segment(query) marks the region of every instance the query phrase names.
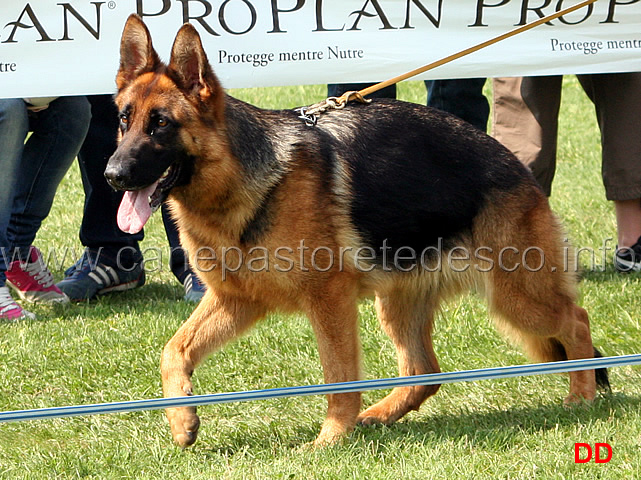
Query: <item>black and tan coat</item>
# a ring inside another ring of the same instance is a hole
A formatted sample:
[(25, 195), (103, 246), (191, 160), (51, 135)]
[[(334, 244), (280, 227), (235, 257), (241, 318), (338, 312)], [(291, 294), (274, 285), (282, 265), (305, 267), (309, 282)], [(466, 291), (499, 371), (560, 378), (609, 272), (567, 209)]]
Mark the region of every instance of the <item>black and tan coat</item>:
[[(380, 323), (397, 347), (400, 375), (439, 372), (431, 337), (433, 317), (444, 299), (472, 288), (484, 293), (500, 328), (519, 340), (530, 355), (539, 362), (594, 357), (587, 312), (576, 304), (575, 275), (559, 223), (528, 170), (498, 142), (450, 115), (415, 104), (379, 100), (367, 105), (356, 104), (322, 115), (315, 126), (307, 126), (294, 111), (266, 111), (241, 102), (224, 93), (209, 64), (196, 30), (187, 24), (178, 32), (168, 66), (160, 61), (152, 46), (148, 31), (139, 18), (132, 15), (123, 31), (117, 101), (121, 114), (121, 145), (108, 163), (106, 176), (114, 188), (137, 191), (159, 182), (151, 200), (155, 204), (167, 197), (179, 226), (181, 239), (207, 288), (206, 296), (163, 350), (161, 369), (165, 396), (192, 395), (191, 374), (205, 356), (243, 332), (271, 311), (305, 311), (314, 327), (327, 383), (359, 379), (358, 300), (373, 294)], [(385, 399), (361, 412), (360, 393), (329, 395), (327, 416), (315, 444), (335, 443), (358, 423), (393, 423), (438, 390), (437, 385), (395, 388)], [(175, 441), (184, 446), (194, 443), (199, 425), (195, 407), (167, 410)], [(571, 372), (568, 403), (594, 399), (597, 385), (594, 371)], [(599, 384), (608, 385), (605, 370), (596, 372)]]

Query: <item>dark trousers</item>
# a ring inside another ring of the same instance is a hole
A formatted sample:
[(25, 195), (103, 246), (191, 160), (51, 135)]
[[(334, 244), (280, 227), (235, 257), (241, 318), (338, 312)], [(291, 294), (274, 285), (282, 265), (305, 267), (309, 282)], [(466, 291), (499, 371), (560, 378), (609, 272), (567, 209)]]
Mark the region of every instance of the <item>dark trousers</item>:
[[(100, 262), (112, 264), (118, 256), (122, 267), (142, 260), (139, 243), (144, 237), (143, 231), (133, 235), (120, 231), (115, 217), (124, 193), (112, 189), (105, 179), (104, 172), (107, 162), (117, 147), (118, 111), (110, 95), (95, 95), (88, 97), (92, 111), (92, 117), (87, 136), (78, 156), (85, 197), (84, 212), (79, 234), (81, 242), (84, 246), (96, 251), (102, 249)], [(175, 276), (182, 282), (189, 271), (186, 256), (180, 245), (176, 226), (163, 205), (163, 220), (170, 248), (170, 266)]]
[[(488, 100), (482, 93), (486, 78), (471, 78), (469, 79), (430, 80), (424, 81), (428, 92), (427, 105), (453, 114), (473, 125), (482, 131), (486, 132), (490, 109)], [(348, 91), (358, 91), (370, 86), (373, 83), (354, 83), (350, 84), (328, 84), (328, 96), (339, 96)], [(370, 94), (367, 98), (396, 98), (396, 84)]]

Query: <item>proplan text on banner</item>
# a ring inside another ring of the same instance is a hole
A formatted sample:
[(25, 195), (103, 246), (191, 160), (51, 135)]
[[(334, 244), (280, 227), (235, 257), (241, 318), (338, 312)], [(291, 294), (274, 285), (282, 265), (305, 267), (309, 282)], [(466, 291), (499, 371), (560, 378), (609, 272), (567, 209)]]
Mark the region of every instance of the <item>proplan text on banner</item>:
[[(575, 4), (577, 0), (338, 0), (75, 0), (53, 2), (47, 0), (16, 0), (0, 4), (0, 97), (31, 97), (114, 92), (114, 79), (118, 64), (120, 33), (128, 15), (135, 12), (142, 16), (156, 40), (155, 48), (162, 54), (168, 55), (175, 32), (185, 21), (195, 25), (203, 39), (209, 58), (224, 86), (228, 88), (383, 80), (452, 54)], [(420, 78), (455, 78), (641, 71), (641, 0), (598, 0), (592, 4), (534, 29), (423, 74)]]

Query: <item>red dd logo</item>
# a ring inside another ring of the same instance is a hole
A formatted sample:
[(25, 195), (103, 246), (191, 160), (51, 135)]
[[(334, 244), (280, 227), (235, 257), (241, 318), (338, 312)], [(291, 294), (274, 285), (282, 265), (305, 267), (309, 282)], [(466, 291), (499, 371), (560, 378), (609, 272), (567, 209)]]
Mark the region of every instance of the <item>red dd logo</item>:
[(612, 459), (613, 451), (611, 446), (606, 443), (596, 443), (593, 450), (590, 444), (584, 443), (575, 443), (575, 463), (588, 463), (593, 457), (594, 452), (594, 463), (607, 463)]

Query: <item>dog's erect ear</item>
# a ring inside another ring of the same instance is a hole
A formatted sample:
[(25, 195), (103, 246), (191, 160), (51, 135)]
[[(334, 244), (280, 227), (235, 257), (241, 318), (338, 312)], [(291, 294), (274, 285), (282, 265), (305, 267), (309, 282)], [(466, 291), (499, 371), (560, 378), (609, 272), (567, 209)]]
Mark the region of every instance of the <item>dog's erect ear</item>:
[(117, 86), (119, 90), (123, 88), (137, 78), (141, 74), (154, 71), (159, 66), (161, 62), (157, 53), (153, 48), (150, 34), (146, 26), (138, 15), (132, 14), (128, 18), (123, 31), (120, 48), (120, 65), (116, 80)]
[(203, 102), (213, 96), (217, 96), (218, 91), (221, 87), (209, 63), (197, 30), (190, 24), (184, 24), (178, 32), (172, 48), (169, 70), (182, 90), (197, 97)]

